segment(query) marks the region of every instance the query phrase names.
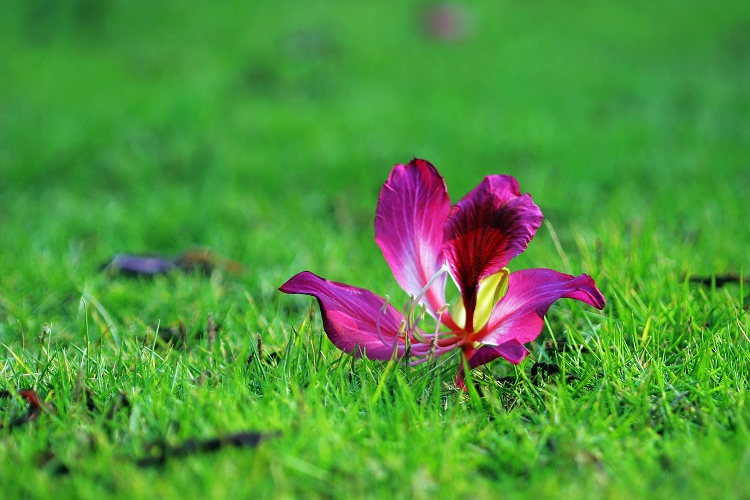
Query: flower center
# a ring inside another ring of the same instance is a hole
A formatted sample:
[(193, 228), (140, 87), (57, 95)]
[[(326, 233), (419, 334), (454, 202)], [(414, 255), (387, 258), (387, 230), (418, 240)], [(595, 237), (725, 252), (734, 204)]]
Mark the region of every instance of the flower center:
[[(473, 331), (479, 331), (487, 322), (495, 305), (506, 294), (508, 285), (508, 277), (510, 273), (509, 268), (502, 268), (500, 271), (484, 278), (480, 281), (473, 318)], [(462, 329), (466, 329), (466, 310), (463, 301), (461, 297), (456, 304), (451, 310), (451, 316), (455, 323)]]

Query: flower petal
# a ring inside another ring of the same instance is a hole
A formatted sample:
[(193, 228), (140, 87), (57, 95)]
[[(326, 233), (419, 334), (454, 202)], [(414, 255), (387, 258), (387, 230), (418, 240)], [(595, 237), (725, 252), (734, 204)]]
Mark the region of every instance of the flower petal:
[(502, 357), (513, 364), (518, 364), (530, 353), (517, 339), (512, 339), (498, 346), (487, 345), (480, 347), (468, 361), (469, 368), (472, 369), (490, 362), (499, 357)]
[[(444, 262), (443, 249), (443, 226), (450, 212), (451, 206), (444, 181), (433, 165), (424, 160), (414, 159), (406, 165), (395, 165), (380, 193), (375, 220), (375, 239), (400, 286), (410, 295), (417, 296), (427, 283), (439, 270)], [(430, 288), (422, 301), (432, 316), (444, 303), (445, 275), (441, 275)]]
[(523, 252), (541, 224), (543, 216), (528, 194), (521, 195), (517, 181), (510, 175), (492, 175), (484, 178), (482, 182), (453, 208), (444, 228), (444, 251), (453, 277), (461, 291), (467, 314), (467, 330), (473, 331), (473, 315), (476, 304), (477, 289), (482, 279), (501, 270), (514, 257)]
[(475, 340), (485, 344), (502, 345), (511, 340), (515, 340), (523, 344), (534, 340), (543, 329), (543, 318), (552, 303), (561, 298), (572, 298), (586, 303), (601, 310), (607, 302), (590, 276), (586, 274), (575, 276), (565, 274), (549, 269), (528, 269), (510, 273), (507, 294), (497, 303), (487, 324), (477, 335)]
[[(503, 268), (500, 272), (493, 274), (482, 279), (479, 284), (474, 315), (474, 328), (478, 330), (482, 328), (488, 321), (494, 306), (507, 290), (509, 272), (508, 268)], [(456, 325), (463, 329), (466, 321), (466, 312), (463, 303), (460, 299), (452, 309), (450, 314)]]
[(468, 366), (470, 370), (482, 365), (486, 364), (500, 357), (502, 357), (513, 364), (519, 364), (529, 353), (522, 343), (515, 339), (511, 339), (500, 345), (484, 345), (480, 347), (472, 352), (468, 353)]
[[(336, 347), (349, 354), (359, 357), (363, 356), (376, 360), (388, 360), (394, 355), (394, 340), (397, 339), (402, 316), (390, 303), (383, 312), (385, 300), (368, 290), (326, 280), (308, 271), (304, 271), (290, 278), (279, 290), (288, 294), (306, 294), (316, 298), (320, 307), (325, 331), (331, 341)], [(397, 357), (403, 356), (405, 347), (403, 341), (398, 340)]]
[[(467, 360), (469, 370), (488, 363), (500, 357), (502, 357), (513, 364), (519, 364), (529, 353), (527, 349), (521, 343), (514, 339), (512, 339), (498, 346), (486, 345), (481, 347), (472, 353)], [(459, 367), (457, 379), (457, 384), (459, 388), (466, 389), (464, 381), (464, 367), (462, 363)]]

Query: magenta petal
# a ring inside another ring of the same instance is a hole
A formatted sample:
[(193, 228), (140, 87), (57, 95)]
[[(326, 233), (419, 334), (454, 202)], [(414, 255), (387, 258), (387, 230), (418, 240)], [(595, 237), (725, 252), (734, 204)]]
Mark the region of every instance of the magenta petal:
[[(384, 299), (367, 290), (323, 279), (307, 270), (290, 278), (279, 290), (288, 294), (306, 294), (316, 298), (320, 306), (325, 331), (333, 344), (343, 351), (358, 357), (364, 356), (374, 360), (388, 360), (394, 355), (394, 341), (397, 337), (402, 316), (393, 306), (389, 305), (383, 314)], [(403, 342), (398, 342), (397, 356), (401, 357), (404, 352)], [(380, 335), (378, 331), (378, 316), (379, 321)]]
[(605, 299), (590, 276), (585, 274), (574, 276), (547, 269), (529, 269), (510, 273), (507, 294), (496, 304), (486, 325), (475, 339), (485, 344), (501, 345), (513, 339), (523, 344), (534, 340), (543, 329), (543, 318), (552, 303), (561, 298), (572, 298), (586, 303), (601, 310), (605, 305)]
[(512, 339), (498, 346), (485, 345), (479, 348), (468, 361), (469, 368), (472, 369), (490, 362), (499, 357), (502, 357), (513, 364), (519, 364), (529, 353), (527, 349), (517, 339)]
[(497, 272), (507, 265), (512, 258), (523, 252), (541, 224), (543, 216), (528, 194), (521, 195), (518, 184), (512, 176), (502, 175), (492, 175), (484, 178), (482, 182), (454, 207), (444, 227), (444, 251), (453, 276), (462, 293), (467, 313), (467, 329), (471, 329), (468, 320), (473, 314), (478, 284), (481, 279)]
[[(375, 220), (375, 239), (400, 286), (410, 295), (416, 296), (443, 265), (443, 227), (451, 208), (445, 182), (433, 165), (424, 160), (414, 159), (406, 165), (395, 165), (380, 193)], [(423, 300), (431, 314), (444, 305), (445, 275), (441, 275), (434, 283)]]
[[(521, 343), (514, 339), (512, 339), (498, 346), (485, 345), (476, 350), (468, 360), (468, 364), (469, 370), (488, 363), (500, 357), (501, 357), (514, 364), (519, 364), (529, 353), (527, 349)], [(458, 371), (457, 382), (458, 387), (462, 389), (467, 389), (464, 380), (464, 366), (461, 364)]]

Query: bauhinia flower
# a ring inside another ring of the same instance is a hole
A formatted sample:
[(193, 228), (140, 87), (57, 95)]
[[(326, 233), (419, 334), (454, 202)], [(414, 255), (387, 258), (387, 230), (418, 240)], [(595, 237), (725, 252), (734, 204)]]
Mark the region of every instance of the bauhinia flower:
[[(444, 180), (433, 166), (425, 160), (415, 159), (406, 165), (396, 164), (381, 191), (375, 217), (375, 239), (398, 283), (411, 298), (400, 312), (386, 299), (368, 290), (324, 279), (308, 271), (293, 276), (280, 289), (283, 293), (311, 295), (318, 300), (326, 333), (335, 346), (351, 355), (378, 360), (410, 356), (416, 364), (461, 348), (470, 370), (500, 357), (514, 364), (520, 363), (528, 353), (523, 344), (534, 341), (543, 328), (543, 318), (552, 303), (561, 298), (577, 299), (599, 309), (604, 308), (605, 300), (590, 275), (571, 276), (549, 269), (528, 269), (510, 272), (507, 267), (511, 260), (524, 251), (542, 223), (543, 215), (528, 194), (521, 195), (516, 179), (507, 175), (490, 175), (452, 208)], [(452, 278), (460, 292), (460, 300), (451, 307), (445, 300), (446, 275)], [(418, 325), (427, 313), (434, 318), (437, 325), (434, 331), (424, 332)], [(462, 382), (463, 368), (461, 364), (458, 380)]]

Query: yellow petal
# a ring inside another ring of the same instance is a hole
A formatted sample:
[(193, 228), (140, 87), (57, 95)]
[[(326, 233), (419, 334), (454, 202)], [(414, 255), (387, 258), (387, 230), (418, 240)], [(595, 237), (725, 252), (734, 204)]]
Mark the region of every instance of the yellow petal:
[[(489, 319), (495, 304), (504, 296), (507, 291), (509, 270), (504, 267), (501, 271), (486, 277), (480, 281), (476, 307), (474, 314), (474, 331), (480, 330), (486, 323)], [(461, 329), (465, 328), (466, 318), (466, 313), (462, 298), (457, 303), (451, 310), (451, 316), (456, 323)]]

